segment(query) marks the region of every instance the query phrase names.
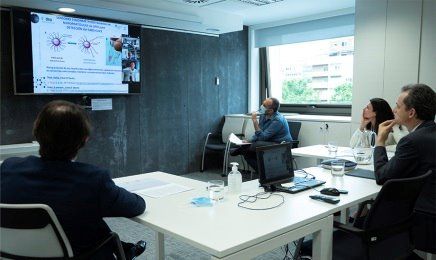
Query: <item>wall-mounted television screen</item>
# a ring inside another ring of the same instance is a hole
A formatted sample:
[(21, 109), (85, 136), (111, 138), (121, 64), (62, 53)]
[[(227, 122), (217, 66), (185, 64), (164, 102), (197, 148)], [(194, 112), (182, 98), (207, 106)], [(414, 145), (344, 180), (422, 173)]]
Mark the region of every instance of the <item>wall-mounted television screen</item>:
[(141, 57), (140, 35), (141, 27), (137, 25), (126, 24), (89, 18), (21, 9), (12, 9), (12, 29), (15, 94), (119, 94), (140, 93)]

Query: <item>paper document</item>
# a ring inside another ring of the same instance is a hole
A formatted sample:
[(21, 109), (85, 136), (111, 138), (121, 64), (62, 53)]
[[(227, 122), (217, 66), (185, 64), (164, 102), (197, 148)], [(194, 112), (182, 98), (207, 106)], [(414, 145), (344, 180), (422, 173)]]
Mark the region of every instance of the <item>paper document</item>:
[(134, 180), (117, 184), (121, 187), (129, 191), (154, 198), (158, 198), (190, 190), (192, 190), (192, 188), (176, 184), (149, 178), (144, 179)]
[(252, 143), (244, 142), (234, 134), (232, 132), (229, 137), (229, 141), (232, 143), (239, 145), (245, 145), (250, 144)]

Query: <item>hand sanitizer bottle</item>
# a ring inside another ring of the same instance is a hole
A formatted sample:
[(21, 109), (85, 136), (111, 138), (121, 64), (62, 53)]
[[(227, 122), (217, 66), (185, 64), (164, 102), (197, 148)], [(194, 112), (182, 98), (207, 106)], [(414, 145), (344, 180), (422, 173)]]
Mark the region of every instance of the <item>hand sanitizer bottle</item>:
[(237, 194), (241, 192), (242, 179), (242, 175), (241, 174), (238, 170), (238, 163), (234, 162), (232, 162), (232, 170), (228, 175), (228, 187), (229, 193), (232, 193)]

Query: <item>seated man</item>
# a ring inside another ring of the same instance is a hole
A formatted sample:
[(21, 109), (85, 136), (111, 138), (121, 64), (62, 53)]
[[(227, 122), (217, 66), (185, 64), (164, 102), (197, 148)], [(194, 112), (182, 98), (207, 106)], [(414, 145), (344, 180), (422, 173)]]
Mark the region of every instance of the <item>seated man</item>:
[(248, 141), (252, 143), (250, 146), (242, 146), (230, 154), (233, 156), (242, 154), (247, 162), (253, 169), (257, 171), (256, 147), (281, 143), (282, 142), (291, 142), (292, 140), (287, 120), (278, 111), (281, 103), (275, 98), (268, 98), (264, 100), (262, 105), (258, 111), (260, 115), (259, 122), (257, 119), (257, 112), (252, 112), (252, 120), (255, 131), (255, 133), (252, 138)]
[[(79, 255), (91, 249), (109, 236), (110, 229), (104, 221), (102, 217), (133, 217), (143, 213), (145, 209), (145, 201), (141, 197), (115, 185), (107, 170), (86, 163), (74, 162), (79, 150), (85, 145), (89, 138), (91, 127), (89, 120), (83, 109), (72, 103), (64, 101), (52, 101), (45, 106), (35, 120), (33, 133), (40, 146), (39, 152), (41, 157), (30, 156), (23, 158), (9, 158), (2, 163), (0, 173), (1, 203), (18, 204), (36, 203), (47, 204), (52, 208), (60, 222), (72, 247), (74, 255)], [(122, 243), (127, 259), (131, 259), (142, 253), (145, 249), (145, 241), (140, 241), (136, 245), (129, 243)], [(112, 249), (108, 247), (92, 259), (113, 259)]]
[[(429, 86), (422, 84), (403, 86), (402, 91), (397, 100), (396, 107), (394, 110), (395, 119), (387, 121), (379, 125), (379, 133), (376, 140), (376, 146), (374, 152), (374, 163), (375, 175), (377, 184), (384, 184), (388, 179), (406, 178), (423, 175), (430, 169), (434, 172), (424, 187), (421, 194), (416, 203), (415, 208), (415, 214), (413, 232), (413, 237), (416, 248), (428, 252), (436, 252), (436, 156), (436, 126), (435, 122), (436, 104), (436, 93)], [(394, 125), (399, 124), (407, 127), (409, 134), (402, 138), (397, 145), (395, 156), (388, 160), (385, 145), (386, 140)]]

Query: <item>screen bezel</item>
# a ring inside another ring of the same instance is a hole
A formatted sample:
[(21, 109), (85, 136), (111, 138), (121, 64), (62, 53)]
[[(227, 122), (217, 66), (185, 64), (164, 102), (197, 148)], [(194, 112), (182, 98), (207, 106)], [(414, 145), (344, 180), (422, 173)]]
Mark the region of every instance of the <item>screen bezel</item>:
[[(114, 20), (83, 15), (67, 14), (37, 9), (33, 9), (15, 7), (10, 8), (11, 18), (12, 62), (14, 95), (88, 95), (92, 96), (107, 95), (113, 95), (117, 96), (128, 95), (136, 95), (141, 94), (141, 84), (144, 79), (143, 77), (144, 73), (143, 50), (143, 43), (141, 35), (141, 25)], [(130, 37), (135, 37), (139, 38), (140, 44), (140, 50), (141, 56), (139, 66), (139, 74), (140, 78), (138, 82), (128, 82), (128, 93), (109, 93), (103, 92), (97, 93), (93, 92), (67, 93), (34, 93), (33, 74), (32, 41), (31, 37), (30, 12), (35, 12), (54, 15), (60, 15), (68, 17), (72, 17), (120, 24), (128, 26), (128, 32)], [(18, 71), (22, 71), (21, 75), (26, 75), (30, 78), (24, 79), (18, 79), (17, 76)], [(21, 24), (21, 28), (18, 29), (18, 24), (15, 19), (26, 19), (25, 23)], [(17, 36), (18, 32), (23, 35)], [(26, 68), (23, 70), (17, 69), (19, 68)], [(21, 40), (17, 39), (21, 36)], [(19, 52), (15, 50), (20, 50)]]
[[(291, 149), (292, 147), (291, 143), (286, 143), (282, 144), (277, 144), (265, 146), (261, 146), (256, 148), (256, 155), (258, 167), (259, 179), (259, 183), (264, 187), (272, 185), (290, 182), (292, 177), (294, 177), (294, 172), (293, 168), (292, 155)], [(275, 178), (267, 179), (265, 175), (265, 167), (263, 154), (269, 151), (278, 149), (282, 149), (286, 147), (286, 151), (289, 165), (288, 166), (288, 171), (286, 175), (284, 174)]]

